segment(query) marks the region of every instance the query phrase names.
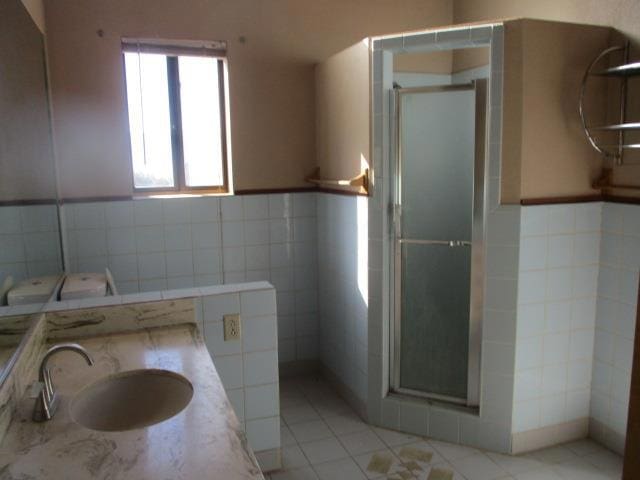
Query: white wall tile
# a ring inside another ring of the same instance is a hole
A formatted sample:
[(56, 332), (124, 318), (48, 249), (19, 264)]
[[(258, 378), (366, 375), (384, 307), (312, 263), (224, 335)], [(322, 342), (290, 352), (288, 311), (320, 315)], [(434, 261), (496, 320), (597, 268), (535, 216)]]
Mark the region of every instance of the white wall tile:
[[(74, 210), (76, 228), (101, 228), (105, 226), (105, 209), (103, 203), (87, 203), (83, 204), (76, 204)], [(50, 216), (50, 213), (45, 210), (36, 210), (30, 209), (25, 211), (32, 212), (29, 216), (29, 224), (41, 226), (51, 221), (51, 219), (42, 218), (46, 215)], [(43, 217), (32, 215), (35, 213), (41, 213)]]
[(108, 202), (105, 204), (106, 226), (111, 228), (133, 226), (135, 222), (134, 221), (133, 202), (129, 201), (121, 201), (117, 202)]
[(185, 224), (172, 224), (164, 226), (164, 243), (166, 251), (192, 250), (193, 246), (192, 241), (192, 234), (190, 226)]
[(254, 387), (247, 387), (245, 390), (245, 401), (246, 419), (250, 420), (252, 419), (277, 416), (279, 415), (279, 397), (278, 384), (263, 385)]
[(225, 314), (240, 314), (240, 302), (238, 293), (227, 294), (203, 297), (203, 313), (205, 322), (221, 322)]
[(217, 222), (211, 222), (207, 223), (195, 223), (191, 225), (191, 233), (194, 249), (199, 249), (220, 247), (222, 244), (221, 224)]
[[(211, 355), (218, 357), (228, 355), (237, 355), (242, 353), (242, 340), (231, 340), (225, 341), (224, 336), (224, 326), (222, 322), (209, 322), (205, 321), (204, 326), (204, 336), (207, 347)], [(230, 387), (226, 387), (226, 383), (223, 382), (226, 388), (232, 388)], [(241, 320), (241, 325), (243, 325), (242, 318)], [(242, 331), (243, 336), (246, 332)], [(218, 361), (216, 360), (216, 366)]]
[(191, 219), (192, 223), (202, 223), (219, 222), (221, 218), (220, 209), (220, 200), (212, 197), (203, 197), (201, 198), (195, 198), (191, 200)]
[(136, 225), (160, 225), (163, 223), (162, 206), (162, 201), (153, 199), (154, 200), (137, 200), (133, 202), (134, 212), (134, 220)]
[(187, 198), (173, 198), (171, 199), (166, 199), (162, 200), (163, 219), (163, 223), (167, 225), (180, 224), (187, 224), (191, 223), (191, 199)]
[(273, 417), (265, 419), (249, 420), (246, 423), (246, 431), (250, 446), (255, 451), (267, 450), (279, 447), (280, 425), (279, 417)]
[(243, 198), (239, 196), (230, 196), (228, 197), (224, 197), (220, 200), (221, 204), (222, 220), (225, 221), (242, 220), (244, 219), (243, 202)]
[(240, 388), (239, 389), (227, 390), (226, 391), (227, 396), (237, 416), (239, 421), (242, 422), (245, 420), (245, 408), (244, 389)]
[[(244, 271), (246, 266), (245, 257), (245, 251), (243, 247), (225, 247), (222, 249), (223, 259), (223, 268), (225, 272), (241, 272), (242, 276), (237, 278), (244, 278)], [(233, 281), (230, 278), (224, 280), (228, 283)]]
[(225, 388), (228, 389), (240, 388), (244, 386), (244, 382), (243, 375), (244, 371), (243, 366), (243, 357), (241, 354), (225, 356), (215, 356), (215, 352), (211, 352), (214, 356), (214, 363), (217, 371)]
[(278, 381), (278, 355), (276, 350), (270, 350), (272, 351), (255, 352), (244, 354), (244, 382), (246, 386), (270, 383), (274, 383)]
[(277, 320), (275, 315), (269, 315), (271, 316), (247, 318), (242, 319), (243, 333), (242, 332), (243, 352), (251, 352), (255, 351), (277, 349)]
[(193, 256), (192, 251), (188, 250), (184, 251), (170, 252), (166, 253), (166, 262), (167, 276), (171, 277), (194, 275)]
[(22, 233), (21, 214), (21, 208), (17, 206), (6, 206), (4, 207), (0, 207), (0, 234), (15, 233)]
[(222, 243), (224, 247), (232, 247), (241, 246), (245, 245), (245, 236), (244, 221), (223, 221), (222, 224)]
[(275, 299), (272, 290), (260, 290), (258, 291), (244, 292), (240, 294), (241, 310), (241, 314), (246, 317), (263, 316), (275, 314), (276, 310)]
[(244, 197), (244, 216), (245, 220), (263, 220), (269, 218), (269, 210), (268, 195), (249, 195)]
[(164, 229), (162, 225), (155, 225), (151, 226), (135, 226), (136, 248), (138, 253), (165, 252), (164, 237)]
[(134, 227), (124, 227), (120, 228), (109, 229), (107, 232), (107, 250), (110, 255), (116, 255), (136, 253), (136, 237)]
[(141, 254), (137, 256), (138, 262), (138, 272), (141, 279), (148, 279), (166, 277), (166, 268), (165, 255), (162, 253), (149, 253), (147, 254)]
[(269, 220), (249, 220), (244, 223), (245, 227), (245, 245), (265, 245), (269, 243), (270, 233)]

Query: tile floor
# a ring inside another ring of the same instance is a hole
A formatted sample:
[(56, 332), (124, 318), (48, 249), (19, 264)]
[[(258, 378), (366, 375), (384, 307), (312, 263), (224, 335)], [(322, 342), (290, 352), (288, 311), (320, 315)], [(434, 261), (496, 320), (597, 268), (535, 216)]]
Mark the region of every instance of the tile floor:
[(583, 440), (515, 457), (497, 454), (370, 426), (362, 421), (325, 381), (315, 378), (281, 380), (281, 426), (283, 470), (266, 475), (267, 480), (365, 480), (369, 479), (394, 480), (496, 480), (500, 479), (533, 480), (608, 480), (621, 478), (622, 458), (589, 440)]

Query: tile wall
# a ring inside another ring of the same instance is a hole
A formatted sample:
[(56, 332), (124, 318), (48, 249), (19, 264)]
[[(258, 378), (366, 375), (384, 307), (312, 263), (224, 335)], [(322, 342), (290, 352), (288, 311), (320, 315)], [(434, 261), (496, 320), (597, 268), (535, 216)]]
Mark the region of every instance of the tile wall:
[(12, 206), (0, 207), (0, 286), (7, 276), (12, 276), (15, 282), (30, 277), (60, 273), (62, 269), (60, 254), (57, 212), (56, 205), (36, 205), (32, 206)]
[[(196, 304), (196, 313), (206, 345), (211, 355), (228, 397), (247, 435), (250, 445), (260, 459), (260, 452), (267, 452), (280, 448), (280, 421), (276, 295), (275, 290), (266, 284), (261, 287), (258, 283), (255, 290), (248, 289), (250, 285), (244, 286), (240, 292), (224, 293), (200, 297)], [(223, 315), (238, 313), (241, 317), (242, 338), (234, 341), (224, 341)], [(266, 469), (271, 469), (269, 465), (263, 465)]]
[[(451, 442), (471, 445), (502, 452), (510, 452), (513, 394), (520, 216), (519, 206), (498, 206), (501, 144), (501, 95), (503, 31), (501, 24), (477, 27), (466, 27), (436, 32), (413, 33), (402, 37), (373, 39), (373, 129), (375, 186), (369, 209), (369, 234), (371, 247), (369, 254), (369, 378), (368, 411), (370, 420), (375, 424)], [(393, 167), (389, 153), (391, 138), (389, 104), (386, 94), (392, 87), (392, 53), (399, 51), (413, 51), (479, 45), (491, 45), (490, 113), (487, 251), (485, 274), (485, 303), (482, 346), (481, 375), (481, 406), (479, 414), (429, 404), (387, 394), (389, 373), (389, 298), (390, 272), (382, 266), (389, 264), (390, 249), (387, 205), (391, 200), (390, 180)]]
[(62, 213), (68, 248), (66, 253), (71, 271), (99, 271), (108, 266), (115, 278), (118, 289), (123, 293), (264, 280), (273, 284), (277, 290), (280, 363), (318, 358), (316, 193), (295, 193), (225, 197), (180, 198), (65, 204)]
[(356, 396), (356, 410), (362, 410), (367, 399), (368, 381), (368, 248), (368, 198), (323, 193), (318, 195), (318, 242), (319, 272), (320, 354), (322, 363), (348, 390), (348, 396)]
[(620, 452), (623, 448), (626, 432), (634, 335), (635, 335), (638, 292), (638, 279), (640, 272), (640, 205), (605, 203), (602, 210), (602, 233), (600, 249), (600, 268), (598, 286), (595, 328), (595, 340), (590, 412), (592, 420), (591, 434), (611, 448)]
[(513, 432), (518, 433), (580, 420), (585, 433), (588, 424), (598, 284), (602, 203), (585, 203), (579, 204), (523, 207), (521, 215), (516, 353), (513, 422)]

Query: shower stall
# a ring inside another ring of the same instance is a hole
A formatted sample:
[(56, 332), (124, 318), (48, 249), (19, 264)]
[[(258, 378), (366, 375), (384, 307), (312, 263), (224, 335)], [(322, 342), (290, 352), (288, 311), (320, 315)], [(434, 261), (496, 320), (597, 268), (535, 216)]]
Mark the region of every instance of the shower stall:
[(484, 283), (485, 165), (486, 79), (477, 79), (468, 83), (409, 88), (396, 87), (393, 91), (395, 170), (391, 184), (394, 198), (391, 267), (391, 301), (392, 307), (390, 388), (395, 392), (474, 407), (479, 403), (482, 316)]

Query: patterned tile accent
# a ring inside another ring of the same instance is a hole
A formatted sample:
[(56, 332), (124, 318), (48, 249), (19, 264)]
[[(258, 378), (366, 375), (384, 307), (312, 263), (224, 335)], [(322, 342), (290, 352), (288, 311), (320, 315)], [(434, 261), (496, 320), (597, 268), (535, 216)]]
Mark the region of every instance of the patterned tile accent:
[(621, 477), (622, 458), (589, 440), (583, 440), (519, 456), (502, 455), (431, 439), (370, 426), (358, 419), (345, 403), (331, 389), (328, 383), (319, 378), (296, 378), (281, 382), (281, 402), (282, 408), (281, 441), (283, 448), (283, 469), (266, 475), (267, 480), (505, 480), (550, 480), (591, 479), (612, 480)]

